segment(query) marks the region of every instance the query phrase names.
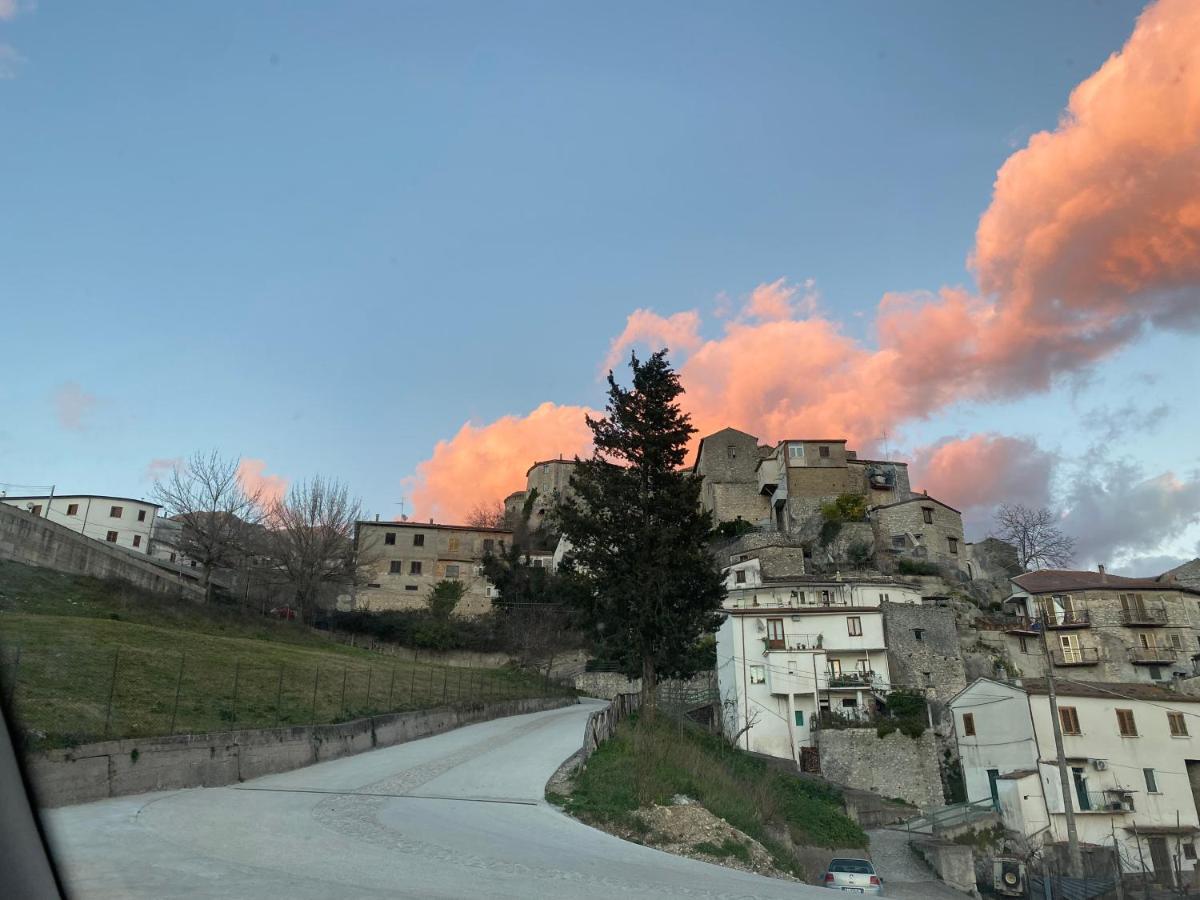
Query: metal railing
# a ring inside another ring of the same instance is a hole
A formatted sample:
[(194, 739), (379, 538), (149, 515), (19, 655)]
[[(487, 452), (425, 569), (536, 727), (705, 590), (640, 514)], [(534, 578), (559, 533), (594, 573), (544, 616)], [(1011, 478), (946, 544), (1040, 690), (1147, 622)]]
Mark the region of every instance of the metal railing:
[(1127, 626), (1152, 626), (1165, 625), (1169, 623), (1169, 617), (1165, 602), (1160, 605), (1139, 604), (1120, 610), (1120, 621)]
[(1090, 615), (1088, 610), (1084, 609), (1066, 610), (1044, 613), (1041, 618), (1046, 628), (1062, 628), (1085, 627), (1090, 626)]
[(1072, 800), (1078, 812), (1089, 813), (1118, 814), (1129, 813), (1134, 811), (1132, 799), (1127, 793), (1116, 791), (1090, 791), (1082, 792), (1076, 789), (1072, 794)]
[(872, 671), (856, 671), (837, 674), (830, 674), (828, 678), (828, 688), (846, 688), (869, 687), (875, 682), (876, 674)]
[[(793, 609), (843, 607), (854, 605), (849, 598), (838, 596), (824, 597), (818, 593), (805, 592), (803, 596), (763, 596), (758, 598), (750, 597), (730, 597), (724, 608), (733, 609)], [(733, 589), (742, 590), (760, 589), (765, 591), (769, 589), (758, 585), (735, 584)]]
[(1175, 648), (1155, 646), (1147, 647), (1138, 646), (1129, 649), (1130, 662), (1137, 664), (1171, 663), (1175, 661), (1178, 652)]
[(786, 633), (781, 636), (773, 637), (768, 636), (763, 638), (765, 650), (816, 650), (821, 649), (822, 635), (815, 634)]
[(1086, 666), (1097, 665), (1101, 659), (1100, 652), (1097, 648), (1088, 647), (1052, 649), (1052, 658), (1055, 666)]

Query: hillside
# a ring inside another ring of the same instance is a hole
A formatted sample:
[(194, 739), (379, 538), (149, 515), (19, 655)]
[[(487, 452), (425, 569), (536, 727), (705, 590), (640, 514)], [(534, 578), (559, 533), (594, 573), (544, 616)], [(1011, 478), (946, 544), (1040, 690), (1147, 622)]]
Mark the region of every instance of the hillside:
[(545, 693), (539, 679), (510, 669), (468, 669), (407, 661), (338, 644), (327, 635), (294, 622), (273, 620), (232, 607), (208, 606), (163, 598), (120, 582), (64, 574), (0, 560), (0, 685), (13, 701), (28, 749), (77, 744), (108, 737), (144, 736), (294, 724), (325, 723), (399, 710)]

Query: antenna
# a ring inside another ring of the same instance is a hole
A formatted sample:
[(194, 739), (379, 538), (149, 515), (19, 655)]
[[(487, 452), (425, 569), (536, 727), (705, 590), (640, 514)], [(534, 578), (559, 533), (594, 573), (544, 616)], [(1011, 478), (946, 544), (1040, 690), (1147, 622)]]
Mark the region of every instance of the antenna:
[(400, 511), (401, 521), (406, 520), (406, 498), (402, 495), (400, 500), (394, 504), (400, 506)]

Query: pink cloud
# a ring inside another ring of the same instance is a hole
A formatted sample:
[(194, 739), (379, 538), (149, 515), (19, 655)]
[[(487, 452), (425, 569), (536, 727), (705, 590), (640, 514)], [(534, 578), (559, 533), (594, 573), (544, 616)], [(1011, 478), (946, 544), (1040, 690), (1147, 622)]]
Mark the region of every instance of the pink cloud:
[(983, 433), (962, 438), (946, 439), (931, 446), (918, 449), (910, 466), (910, 480), (915, 490), (928, 490), (930, 494), (960, 509), (989, 509), (1003, 502), (1018, 503), (1038, 507), (1048, 504), (1056, 462), (1054, 454), (1040, 448), (1034, 439)]
[(288, 490), (289, 480), (283, 476), (266, 474), (267, 464), (262, 460), (250, 458), (242, 458), (238, 466), (238, 478), (244, 490), (250, 494), (258, 494), (262, 506), (268, 507), (283, 499)]
[(665, 346), (670, 348), (676, 357), (691, 351), (702, 343), (698, 332), (700, 317), (697, 311), (691, 310), (664, 317), (647, 309), (637, 309), (627, 317), (625, 328), (611, 343), (601, 369), (605, 373), (623, 363), (624, 352), (635, 346), (641, 345), (655, 351)]
[(63, 428), (81, 432), (87, 428), (86, 416), (94, 408), (98, 401), (96, 396), (87, 392), (75, 381), (62, 383), (54, 391), (52, 399), (58, 421)]

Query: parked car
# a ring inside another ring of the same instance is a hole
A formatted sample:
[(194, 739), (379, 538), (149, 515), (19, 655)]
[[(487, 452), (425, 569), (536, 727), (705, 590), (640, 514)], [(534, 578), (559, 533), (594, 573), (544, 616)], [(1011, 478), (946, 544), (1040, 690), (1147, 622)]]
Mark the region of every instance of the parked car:
[(824, 887), (851, 893), (880, 895), (882, 891), (882, 881), (869, 860), (853, 858), (834, 858), (830, 862), (824, 875)]
[(285, 620), (295, 620), (297, 617), (297, 611), (292, 607), (286, 606), (275, 607), (270, 610), (270, 615)]

